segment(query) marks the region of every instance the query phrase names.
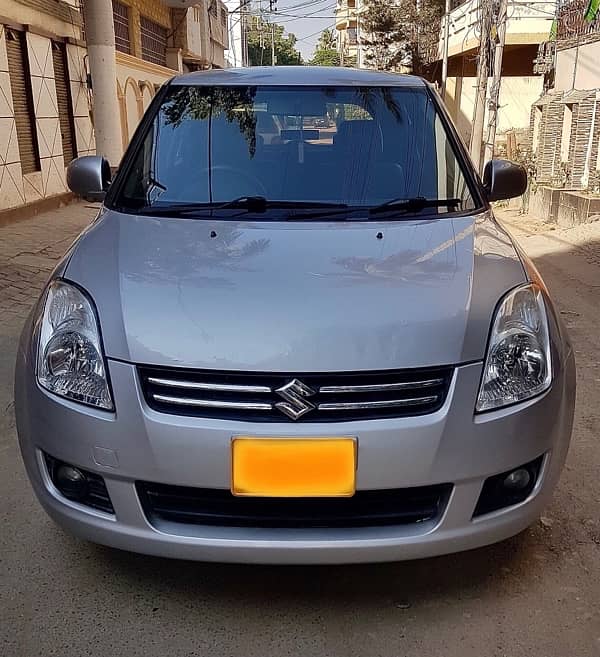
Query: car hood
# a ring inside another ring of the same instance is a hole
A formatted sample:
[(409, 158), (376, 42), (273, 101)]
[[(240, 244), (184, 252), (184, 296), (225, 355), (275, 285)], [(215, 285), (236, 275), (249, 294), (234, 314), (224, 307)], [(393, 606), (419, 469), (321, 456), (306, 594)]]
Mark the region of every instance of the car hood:
[(296, 372), (375, 370), (445, 365), (479, 360), (484, 356), (491, 318), (500, 296), (526, 278), (510, 238), (487, 213), (469, 217), (387, 222), (258, 222), (204, 219), (151, 218), (105, 211), (78, 241), (64, 275), (84, 287), (96, 303), (107, 357), (138, 363), (229, 370)]

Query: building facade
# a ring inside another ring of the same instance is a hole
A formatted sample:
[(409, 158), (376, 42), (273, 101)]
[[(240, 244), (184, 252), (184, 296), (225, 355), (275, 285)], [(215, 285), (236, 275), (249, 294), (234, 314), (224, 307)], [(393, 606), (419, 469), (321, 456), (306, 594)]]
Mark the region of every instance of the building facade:
[(74, 0), (55, 0), (48, 2), (40, 0), (2, 2), (0, 21), (0, 211), (66, 195), (65, 167), (74, 157), (95, 152), (90, 99), (85, 62), (85, 45), (82, 39), (81, 14)]
[(121, 117), (121, 131), (124, 149), (158, 87), (177, 73), (225, 66), (225, 51), (228, 47), (228, 11), (222, 0), (201, 0), (188, 8), (176, 0), (112, 0), (114, 21), (117, 70), (117, 92)]
[(359, 41), (359, 18), (360, 0), (337, 0), (335, 15), (336, 19), (335, 25), (337, 32), (337, 47), (342, 63), (350, 62), (354, 64), (359, 68), (364, 64), (364, 56)]
[[(555, 1), (538, 0), (520, 1), (508, 0), (506, 35), (500, 91), (497, 132), (501, 133), (510, 130), (528, 130), (530, 106), (543, 91), (544, 77), (534, 69), (540, 43), (547, 41), (551, 31), (555, 10)], [(438, 48), (428, 65), (430, 75), (439, 80), (444, 52), (445, 21), (449, 20), (448, 61), (448, 76), (445, 100), (463, 138), (468, 144), (470, 138), (477, 83), (477, 65), (481, 9), (481, 0), (468, 0), (455, 3), (453, 10), (441, 20)]]
[(575, 189), (587, 189), (591, 178), (600, 167), (600, 119), (597, 115), (600, 107), (600, 16), (589, 22), (583, 18), (587, 4), (582, 0), (574, 0), (563, 5), (559, 11), (553, 80), (553, 86), (533, 104), (531, 114), (531, 145), (536, 157), (536, 176), (539, 183)]
[[(85, 26), (79, 0), (4, 0), (0, 12), (0, 212), (29, 204), (66, 198), (67, 192), (65, 168), (74, 157), (95, 153), (93, 96), (85, 38)], [(158, 87), (177, 73), (226, 65), (224, 54), (228, 46), (228, 11), (222, 0), (201, 0), (185, 6), (178, 0), (112, 0), (116, 69), (115, 92), (118, 100), (121, 142), (120, 149), (124, 149)]]
[(532, 104), (530, 126), (532, 158), (535, 162), (535, 175), (537, 190), (533, 198), (533, 211), (544, 218), (569, 225), (600, 214), (600, 68), (600, 12), (591, 22), (584, 18), (587, 6), (586, 0), (572, 0), (561, 5), (558, 13), (554, 60), (551, 77), (553, 85)]

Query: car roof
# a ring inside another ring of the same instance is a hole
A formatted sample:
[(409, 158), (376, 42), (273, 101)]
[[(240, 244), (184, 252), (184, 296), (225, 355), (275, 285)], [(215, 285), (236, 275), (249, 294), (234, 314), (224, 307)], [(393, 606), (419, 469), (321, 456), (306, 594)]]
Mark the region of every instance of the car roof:
[(170, 83), (174, 85), (191, 85), (230, 86), (234, 85), (253, 86), (267, 85), (272, 86), (368, 86), (426, 87), (425, 81), (416, 76), (377, 71), (339, 67), (299, 66), (257, 66), (257, 67), (214, 69), (189, 73), (177, 76)]

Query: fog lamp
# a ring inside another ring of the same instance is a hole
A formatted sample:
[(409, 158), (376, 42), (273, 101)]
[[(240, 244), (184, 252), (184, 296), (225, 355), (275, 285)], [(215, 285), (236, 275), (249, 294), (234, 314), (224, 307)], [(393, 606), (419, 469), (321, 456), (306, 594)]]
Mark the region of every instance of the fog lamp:
[(65, 464), (61, 464), (57, 469), (55, 475), (55, 485), (66, 498), (73, 500), (79, 500), (85, 497), (88, 491), (88, 484), (87, 479), (83, 473), (78, 469), (72, 466)]
[(531, 480), (531, 476), (528, 470), (524, 468), (520, 468), (509, 473), (505, 478), (502, 485), (507, 489), (516, 491), (521, 490), (529, 486)]

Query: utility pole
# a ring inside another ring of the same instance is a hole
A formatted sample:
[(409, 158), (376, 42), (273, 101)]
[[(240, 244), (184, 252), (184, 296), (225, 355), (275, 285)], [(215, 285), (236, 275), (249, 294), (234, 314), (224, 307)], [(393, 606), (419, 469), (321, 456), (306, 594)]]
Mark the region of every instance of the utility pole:
[(449, 30), (450, 22), (451, 0), (446, 0), (445, 6), (444, 27), (444, 46), (442, 68), (442, 98), (446, 100), (446, 92), (448, 72), (449, 44)]
[(494, 53), (494, 67), (493, 76), (488, 105), (489, 110), (487, 136), (486, 140), (484, 162), (493, 159), (499, 107), (499, 97), (501, 82), (501, 74), (506, 32), (507, 12), (507, 0), (499, 0), (498, 11), (496, 22), (497, 30), (496, 43)]
[(470, 155), (476, 169), (481, 174), (481, 161), (486, 99), (489, 74), (490, 36), (492, 21), (492, 0), (482, 0), (480, 7), (482, 12), (480, 42), (477, 73), (477, 82), (473, 121), (473, 126), (470, 143)]
[(275, 44), (275, 25), (273, 22), (271, 25), (271, 65), (274, 66), (276, 65)]
[(120, 128), (120, 114), (117, 96), (117, 84), (115, 50), (115, 40), (112, 5), (111, 0), (86, 0), (83, 4), (84, 19), (87, 47), (87, 53), (92, 85), (93, 99), (96, 153), (107, 158), (113, 167), (118, 166), (122, 153), (122, 138)]

